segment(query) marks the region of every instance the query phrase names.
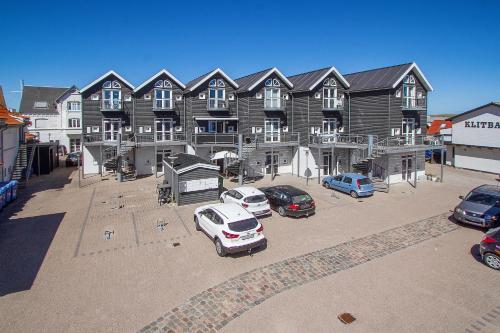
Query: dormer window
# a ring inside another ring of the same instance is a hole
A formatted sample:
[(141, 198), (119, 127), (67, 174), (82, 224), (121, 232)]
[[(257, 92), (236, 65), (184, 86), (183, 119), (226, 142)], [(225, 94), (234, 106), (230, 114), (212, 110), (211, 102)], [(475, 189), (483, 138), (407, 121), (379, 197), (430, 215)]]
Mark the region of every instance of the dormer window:
[(167, 110), (173, 108), (172, 93), (172, 85), (170, 81), (166, 80), (160, 80), (155, 83), (154, 96), (154, 108), (158, 110)]
[(333, 109), (331, 110), (337, 109), (338, 105), (338, 97), (337, 84), (335, 80), (336, 79), (328, 78), (324, 80), (323, 85), (323, 108), (326, 109)]
[(47, 109), (48, 107), (48, 102), (44, 101), (36, 101), (34, 104), (34, 108), (37, 109)]
[(281, 109), (281, 97), (280, 82), (275, 79), (268, 79), (265, 81), (264, 96), (264, 109)]
[(102, 110), (113, 111), (121, 110), (121, 84), (117, 81), (106, 81), (103, 85), (103, 95)]
[(402, 99), (403, 107), (406, 108), (412, 108), (416, 106), (416, 90), (415, 79), (413, 75), (408, 75), (404, 78), (403, 83), (403, 95)]
[(227, 109), (227, 103), (225, 99), (225, 84), (223, 80), (219, 79), (213, 79), (209, 81), (209, 89), (208, 108), (213, 110), (220, 109)]

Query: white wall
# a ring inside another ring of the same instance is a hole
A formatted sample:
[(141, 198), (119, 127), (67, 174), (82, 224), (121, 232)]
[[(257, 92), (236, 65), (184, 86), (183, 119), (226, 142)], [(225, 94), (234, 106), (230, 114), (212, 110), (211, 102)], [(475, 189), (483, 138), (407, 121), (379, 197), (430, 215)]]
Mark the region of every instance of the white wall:
[(458, 144), (475, 146), (492, 147), (500, 148), (500, 106), (489, 106), (467, 114), (465, 114), (454, 119), (452, 129), (452, 144)]
[[(40, 142), (47, 142), (51, 141), (60, 140), (62, 135), (62, 131), (60, 128), (60, 114), (45, 114), (47, 115), (39, 114), (34, 115), (32, 114), (26, 114), (30, 117), (31, 125), (32, 126), (28, 126), (28, 131), (33, 134), (39, 134), (39, 138)], [(44, 125), (37, 124), (37, 119), (47, 119)]]
[(3, 150), (2, 148), (3, 162), (2, 173), (3, 177), (3, 181), (7, 181), (11, 179), (15, 164), (19, 146), (19, 137), (20, 139), (19, 131), (19, 127), (11, 126), (1, 132), (2, 134)]
[(98, 174), (99, 172), (99, 168), (100, 152), (99, 147), (88, 146), (84, 146), (83, 149), (83, 173), (86, 174)]
[(500, 148), (471, 147), (455, 146), (455, 157), (454, 162), (455, 167), (463, 168), (494, 173), (500, 173)]
[[(70, 151), (70, 138), (81, 138), (82, 128), (82, 121), (81, 119), (82, 115), (82, 111), (69, 111), (67, 105), (70, 101), (80, 102), (80, 107), (82, 104), (82, 100), (81, 95), (78, 90), (75, 90), (63, 97), (57, 104), (57, 109), (61, 115), (60, 120), (60, 126), (62, 133), (60, 140), (60, 144), (65, 146), (68, 152)], [(80, 119), (80, 127), (76, 128), (69, 128), (69, 119), (73, 118)]]

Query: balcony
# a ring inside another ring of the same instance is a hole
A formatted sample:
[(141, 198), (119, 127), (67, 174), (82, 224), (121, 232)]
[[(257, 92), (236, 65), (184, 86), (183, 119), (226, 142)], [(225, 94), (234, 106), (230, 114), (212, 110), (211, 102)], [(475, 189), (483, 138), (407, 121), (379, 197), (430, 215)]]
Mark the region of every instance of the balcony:
[(234, 146), (238, 144), (238, 133), (207, 133), (197, 133), (192, 135), (192, 140), (193, 144), (198, 146), (203, 145), (207, 145), (230, 146)]
[(286, 109), (286, 99), (282, 97), (281, 98), (275, 99), (264, 99), (264, 110), (267, 111), (285, 111)]
[(153, 111), (173, 111), (174, 109), (174, 100), (172, 99), (167, 99), (159, 100), (155, 99), (153, 102)]
[(122, 109), (122, 101), (116, 100), (103, 100), (101, 106), (101, 111), (121, 111)]
[[(335, 134), (320, 134), (310, 135), (309, 140), (309, 147), (322, 148), (336, 147), (341, 148), (352, 148), (354, 149), (367, 147), (369, 140), (367, 135), (348, 134), (337, 133)], [(376, 143), (377, 138), (373, 136), (374, 143)]]
[(135, 141), (138, 146), (145, 146), (166, 145), (182, 145), (186, 143), (186, 135), (183, 133), (164, 132), (162, 133), (156, 132), (158, 133), (141, 133), (135, 134)]
[(263, 147), (286, 146), (297, 146), (300, 141), (300, 136), (298, 132), (275, 132), (271, 133), (266, 133), (252, 134), (247, 136), (251, 138), (256, 142), (258, 146)]
[(403, 97), (402, 102), (402, 109), (405, 110), (423, 110), (427, 109), (427, 99), (425, 98), (409, 98)]
[(388, 137), (382, 140), (377, 143), (377, 150), (387, 153), (409, 152), (422, 151), (430, 149), (442, 149), (444, 146), (442, 137), (437, 137), (422, 135), (407, 134), (407, 135), (394, 136)]
[(338, 98), (334, 99), (323, 99), (323, 103), (322, 108), (323, 111), (335, 111), (344, 110), (344, 98)]
[(207, 110), (210, 111), (228, 111), (229, 109), (229, 102), (228, 100), (214, 99), (208, 99), (207, 104)]

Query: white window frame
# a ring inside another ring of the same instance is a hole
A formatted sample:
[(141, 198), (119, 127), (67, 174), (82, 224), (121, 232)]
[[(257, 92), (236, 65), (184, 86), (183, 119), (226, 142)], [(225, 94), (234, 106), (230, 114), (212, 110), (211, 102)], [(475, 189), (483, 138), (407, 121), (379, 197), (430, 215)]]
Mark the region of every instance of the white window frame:
[[(112, 81), (108, 81), (103, 84), (102, 97), (102, 109), (108, 111), (112, 111), (121, 110), (121, 101), (122, 97), (121, 90), (121, 85), (116, 81), (110, 82)], [(109, 98), (105, 98), (107, 93), (109, 93)], [(117, 93), (117, 96), (114, 94)]]
[(67, 110), (70, 111), (81, 111), (81, 102), (77, 101), (68, 101), (67, 104)]
[[(225, 108), (226, 99), (225, 84), (223, 80), (219, 79), (213, 79), (209, 81), (208, 98), (208, 109), (216, 109)], [(213, 97), (211, 96), (213, 92)]]
[(69, 140), (70, 152), (80, 152), (81, 150), (81, 139), (79, 138), (70, 138)]
[(277, 109), (281, 108), (281, 95), (280, 82), (276, 79), (272, 79), (270, 78), (265, 81), (264, 96), (264, 109)]
[(80, 118), (69, 118), (68, 121), (68, 128), (80, 128), (81, 124)]
[[(168, 141), (172, 140), (174, 128), (173, 118), (156, 118), (155, 121), (155, 141)], [(160, 130), (158, 130), (159, 128), (160, 126)]]
[[(35, 119), (34, 125), (35, 123), (35, 128), (48, 128), (48, 123), (49, 119), (47, 118), (37, 118), (39, 119)], [(45, 121), (46, 122), (46, 126), (45, 127), (43, 126), (39, 126), (37, 123), (41, 121)]]
[[(173, 100), (172, 96), (173, 94), (171, 89), (167, 89), (155, 88), (154, 93), (154, 109), (163, 110), (169, 110), (173, 108)], [(160, 95), (158, 98), (158, 93), (160, 93)]]
[(264, 122), (264, 130), (265, 142), (279, 142), (280, 140), (280, 130), (281, 130), (280, 126), (281, 120), (278, 118), (266, 118)]
[(417, 106), (416, 105), (416, 88), (415, 79), (413, 75), (407, 75), (404, 80), (402, 89), (403, 91), (402, 95), (402, 99), (403, 107), (408, 108)]

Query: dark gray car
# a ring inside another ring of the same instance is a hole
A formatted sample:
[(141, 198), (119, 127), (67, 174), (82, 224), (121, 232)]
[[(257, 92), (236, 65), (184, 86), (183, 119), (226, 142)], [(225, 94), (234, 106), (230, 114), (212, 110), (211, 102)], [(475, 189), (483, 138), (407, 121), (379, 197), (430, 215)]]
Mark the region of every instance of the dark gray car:
[(465, 198), (462, 196), (458, 197), (463, 201), (454, 209), (454, 218), (461, 222), (486, 228), (492, 228), (498, 226), (500, 222), (500, 187), (492, 185), (482, 185), (472, 190)]

